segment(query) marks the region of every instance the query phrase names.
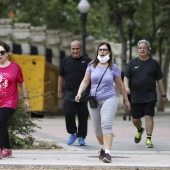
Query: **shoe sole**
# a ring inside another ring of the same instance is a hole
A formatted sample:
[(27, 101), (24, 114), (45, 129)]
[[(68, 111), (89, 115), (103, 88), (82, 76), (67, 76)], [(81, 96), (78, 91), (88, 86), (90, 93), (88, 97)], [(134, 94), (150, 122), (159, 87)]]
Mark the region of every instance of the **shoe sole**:
[(79, 146), (86, 146), (86, 144), (79, 144)]
[(111, 163), (111, 161), (105, 158), (103, 158), (103, 162), (106, 163)]
[(11, 156), (6, 156), (1, 158), (12, 158), (12, 154)]
[(154, 148), (154, 146), (147, 146), (146, 144), (146, 148)]
[(103, 161), (103, 158), (99, 158), (100, 161)]
[(142, 134), (144, 133), (145, 129), (144, 127), (143, 130), (141, 133), (141, 137), (140, 141), (137, 142), (134, 140), (135, 143), (140, 143), (140, 142), (142, 138)]

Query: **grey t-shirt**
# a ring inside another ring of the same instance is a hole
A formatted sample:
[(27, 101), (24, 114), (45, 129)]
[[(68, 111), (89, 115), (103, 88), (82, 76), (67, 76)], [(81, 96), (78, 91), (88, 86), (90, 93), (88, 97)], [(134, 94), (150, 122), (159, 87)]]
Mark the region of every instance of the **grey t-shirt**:
[(120, 77), (121, 77), (121, 73), (117, 65), (115, 64), (113, 64), (113, 66), (112, 71), (109, 67), (107, 70), (104, 75), (100, 84), (97, 90), (97, 94), (96, 91), (96, 89), (103, 74), (107, 67), (104, 67), (96, 66), (96, 68), (93, 67), (93, 65), (88, 66), (86, 70), (91, 76), (91, 86), (90, 95), (94, 97), (96, 92), (96, 100), (99, 101), (105, 100), (112, 97), (116, 96), (116, 92), (114, 86), (114, 79)]

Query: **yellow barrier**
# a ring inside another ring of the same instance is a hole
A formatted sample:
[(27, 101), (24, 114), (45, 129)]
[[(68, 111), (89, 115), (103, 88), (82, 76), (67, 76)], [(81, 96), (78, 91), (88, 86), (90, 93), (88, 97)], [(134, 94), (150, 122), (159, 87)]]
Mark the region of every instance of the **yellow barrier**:
[(23, 75), (24, 75), (24, 79), (28, 93), (29, 98), (30, 98), (29, 102), (31, 106), (30, 110), (33, 111), (43, 111), (44, 105), (44, 88), (45, 62), (45, 56), (29, 55), (18, 55), (14, 54), (10, 56), (9, 60), (15, 62), (19, 64), (22, 69)]

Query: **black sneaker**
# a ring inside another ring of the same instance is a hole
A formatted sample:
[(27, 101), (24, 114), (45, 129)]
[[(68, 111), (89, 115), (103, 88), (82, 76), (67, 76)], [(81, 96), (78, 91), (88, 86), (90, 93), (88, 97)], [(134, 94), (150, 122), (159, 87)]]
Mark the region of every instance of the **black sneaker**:
[(142, 137), (142, 135), (145, 129), (142, 127), (142, 131), (140, 132), (137, 131), (134, 141), (136, 142), (134, 143), (139, 143), (141, 141)]
[(103, 158), (103, 162), (107, 163), (111, 163), (111, 156), (107, 153), (106, 152)]
[(99, 150), (100, 155), (99, 156), (99, 160), (103, 160), (105, 153), (105, 152), (102, 148), (100, 152)]

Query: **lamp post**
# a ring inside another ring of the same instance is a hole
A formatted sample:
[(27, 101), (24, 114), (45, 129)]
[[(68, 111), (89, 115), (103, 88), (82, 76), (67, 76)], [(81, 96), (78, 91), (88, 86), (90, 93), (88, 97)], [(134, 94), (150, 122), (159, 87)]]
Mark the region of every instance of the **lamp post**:
[(82, 27), (82, 52), (85, 57), (86, 55), (86, 24), (87, 14), (90, 8), (90, 5), (87, 0), (80, 0), (79, 5), (78, 3), (78, 8), (81, 13)]
[(162, 64), (162, 44), (164, 37), (164, 31), (160, 28), (159, 28), (156, 33), (156, 35), (159, 40), (159, 62), (161, 66)]
[(129, 62), (132, 58), (132, 42), (133, 32), (136, 26), (136, 24), (134, 20), (130, 18), (129, 18), (126, 23), (127, 27), (128, 27), (129, 41)]

